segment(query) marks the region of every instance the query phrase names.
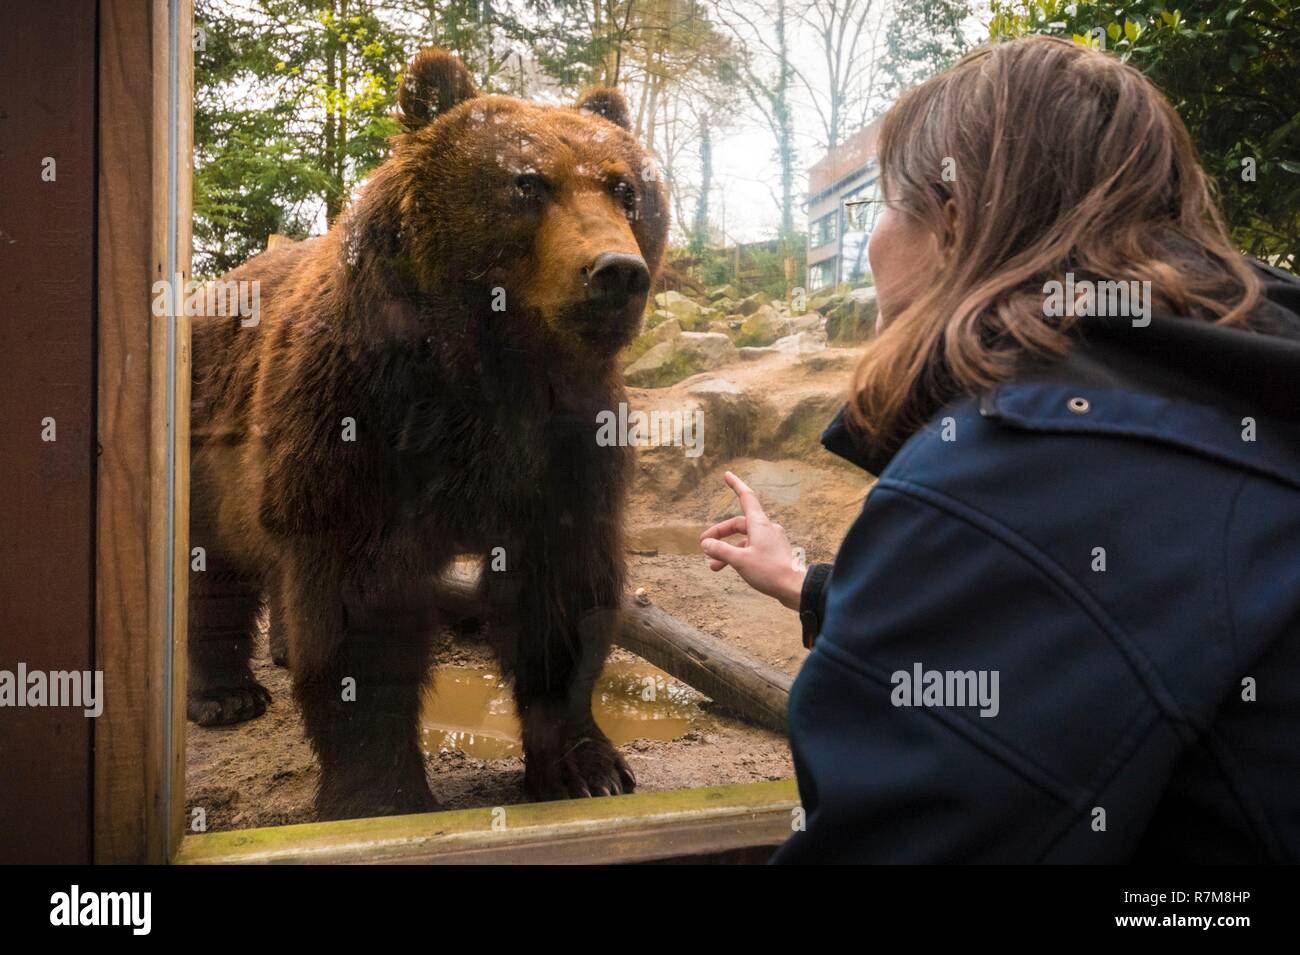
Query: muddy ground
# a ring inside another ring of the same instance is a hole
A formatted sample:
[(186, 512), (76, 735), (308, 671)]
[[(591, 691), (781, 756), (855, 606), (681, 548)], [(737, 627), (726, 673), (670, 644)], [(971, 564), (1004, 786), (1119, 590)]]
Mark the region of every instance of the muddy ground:
[[(828, 560), (860, 508), (871, 479), (822, 451), (815, 440), (842, 400), (856, 350), (834, 349), (814, 355), (772, 355), (699, 374), (669, 388), (630, 390), (631, 408), (699, 409), (706, 420), (702, 455), (687, 457), (681, 448), (638, 449), (638, 477), (628, 513), (630, 585), (669, 613), (787, 673), (796, 674), (804, 656), (797, 615), (747, 588), (731, 570), (712, 573), (695, 545), (702, 528), (739, 511), (722, 481), (723, 470), (733, 469), (755, 487), (773, 519), (783, 524), (793, 544), (805, 549), (809, 562)], [(622, 747), (642, 791), (783, 779), (793, 774), (788, 745), (781, 736), (748, 724), (619, 648), (610, 660), (636, 678), (626, 687), (602, 684), (603, 707), (624, 714)], [(187, 804), (204, 812), (208, 831), (308, 821), (318, 771), (290, 692), (287, 672), (271, 664), (264, 639), (255, 660), (255, 672), (274, 697), (264, 717), (232, 727), (207, 729), (187, 724)], [(485, 714), (483, 723), (462, 712), (447, 715), (431, 702), (426, 732), (426, 762), (431, 788), (444, 809), (504, 805), (523, 801), (523, 764), (511, 744), (508, 713)], [(439, 636), (441, 663), (492, 684), (488, 709), (501, 710), (509, 689), (495, 683), (493, 656), (482, 642), (445, 632)], [(673, 702), (667, 723), (663, 706), (644, 704), (646, 674)], [(466, 701), (452, 680), (442, 691), (449, 703)], [(643, 720), (646, 735), (638, 737), (637, 719)]]

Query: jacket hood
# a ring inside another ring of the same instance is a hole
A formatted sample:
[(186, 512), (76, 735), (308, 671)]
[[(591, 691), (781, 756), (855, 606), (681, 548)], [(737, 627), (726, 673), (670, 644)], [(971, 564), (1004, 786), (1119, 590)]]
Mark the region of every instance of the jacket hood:
[[(979, 397), (981, 414), (1025, 430), (1106, 432), (1172, 443), (1300, 485), (1300, 279), (1282, 270), (1254, 262), (1262, 280), (1264, 301), (1252, 316), (1250, 329), (1233, 328), (1156, 313), (1145, 326), (1135, 327), (1128, 317), (1094, 317), (1081, 320), (1073, 331), (1077, 343), (1063, 360), (1029, 366), (1014, 381), (997, 386)], [(877, 475), (898, 451), (874, 446), (848, 427), (843, 408), (821, 436), (826, 449)], [(1243, 441), (1243, 423), (1249, 418), (1269, 440)], [(1070, 400), (1087, 399), (1088, 414), (1071, 410)]]

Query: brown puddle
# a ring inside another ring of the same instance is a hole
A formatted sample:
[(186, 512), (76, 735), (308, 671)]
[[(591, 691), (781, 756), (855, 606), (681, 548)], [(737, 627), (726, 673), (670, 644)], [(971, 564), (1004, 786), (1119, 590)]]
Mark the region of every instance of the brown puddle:
[[(459, 751), (478, 759), (499, 759), (522, 754), (520, 730), (509, 685), (493, 670), (469, 667), (439, 667), (432, 686), (425, 690), (422, 712), (422, 748), (427, 752)], [(696, 692), (649, 663), (608, 662), (593, 691), (593, 712), (598, 724), (616, 746), (635, 739), (673, 740), (688, 732), (698, 709)]]
[(675, 555), (700, 556), (700, 536), (709, 525), (674, 523), (634, 528), (630, 532), (629, 549), (634, 553), (644, 556)]

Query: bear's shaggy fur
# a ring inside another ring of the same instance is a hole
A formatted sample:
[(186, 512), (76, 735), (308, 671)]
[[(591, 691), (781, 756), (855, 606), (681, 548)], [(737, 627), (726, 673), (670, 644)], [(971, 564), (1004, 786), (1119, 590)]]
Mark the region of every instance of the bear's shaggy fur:
[(481, 599), (522, 719), (526, 792), (535, 799), (627, 792), (635, 784), (626, 764), (592, 719), (590, 697), (616, 624), (625, 579), (620, 517), (629, 477), (628, 449), (597, 445), (597, 414), (626, 400), (615, 354), (634, 337), (666, 240), (668, 206), (643, 152), (628, 131), (627, 105), (615, 90), (596, 90), (568, 109), (479, 93), (463, 64), (445, 52), (428, 49), (415, 59), (398, 97), (405, 127), (353, 206), (325, 236), (265, 252), (224, 278), (260, 282), (261, 315), (251, 328), (234, 316), (194, 320), (191, 545), (206, 548), (207, 570), (192, 575), (188, 717), (207, 726), (260, 716), (268, 698), (247, 665), (261, 607), (268, 605), (274, 655), (287, 658), (306, 729), (322, 768), (316, 809), (322, 818), (432, 809), (417, 734), (421, 689), (432, 664), (429, 635), (438, 622), (437, 578), (458, 554), (486, 556)]

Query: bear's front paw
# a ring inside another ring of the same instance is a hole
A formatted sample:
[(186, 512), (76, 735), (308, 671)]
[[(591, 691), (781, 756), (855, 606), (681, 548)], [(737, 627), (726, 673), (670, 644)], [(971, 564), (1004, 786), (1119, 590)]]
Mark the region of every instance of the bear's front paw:
[(563, 746), (525, 753), (525, 788), (530, 800), (541, 801), (586, 797), (618, 795), (633, 792), (636, 778), (619, 752), (598, 729), (568, 739)]
[(265, 711), (271, 699), (269, 692), (260, 683), (253, 682), (230, 687), (219, 687), (190, 691), (187, 703), (187, 715), (189, 720), (201, 726), (223, 726), (245, 721), (261, 716)]

